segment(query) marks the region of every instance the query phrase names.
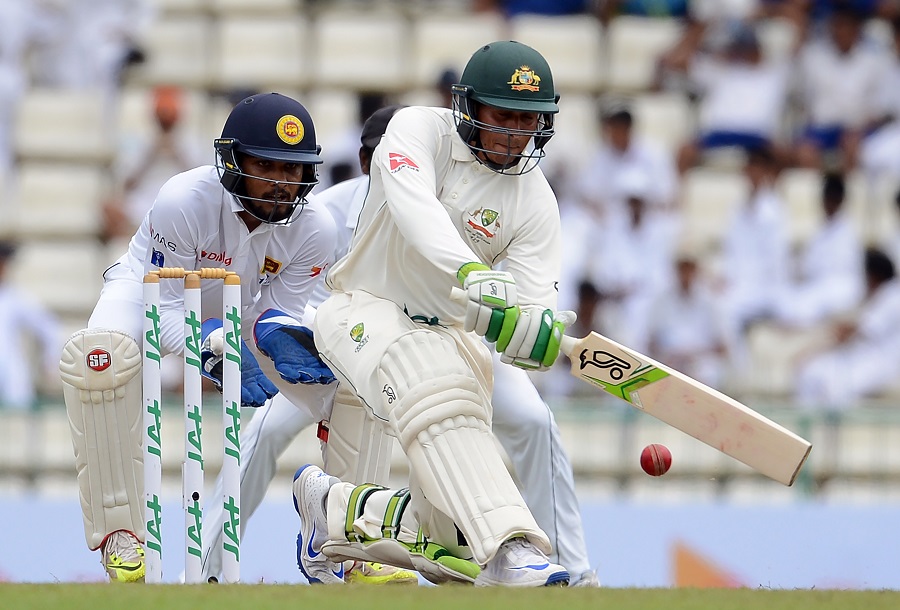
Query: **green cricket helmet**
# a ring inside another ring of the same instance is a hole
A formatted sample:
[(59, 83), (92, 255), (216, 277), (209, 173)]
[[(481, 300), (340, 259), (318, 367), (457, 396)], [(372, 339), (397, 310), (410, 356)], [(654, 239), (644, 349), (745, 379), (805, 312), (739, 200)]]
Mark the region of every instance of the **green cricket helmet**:
[[(467, 64), (458, 84), (452, 85), (454, 119), (459, 134), (482, 164), (499, 173), (521, 174), (533, 169), (544, 155), (544, 147), (554, 133), (553, 117), (559, 110), (550, 67), (542, 55), (533, 48), (515, 41), (498, 41), (483, 46), (474, 53)], [(478, 154), (485, 151), (480, 142), (480, 130), (515, 136), (528, 135), (533, 138), (531, 146), (502, 166), (487, 160)], [(526, 131), (503, 128), (476, 120), (478, 103), (506, 110), (539, 113), (538, 128)]]

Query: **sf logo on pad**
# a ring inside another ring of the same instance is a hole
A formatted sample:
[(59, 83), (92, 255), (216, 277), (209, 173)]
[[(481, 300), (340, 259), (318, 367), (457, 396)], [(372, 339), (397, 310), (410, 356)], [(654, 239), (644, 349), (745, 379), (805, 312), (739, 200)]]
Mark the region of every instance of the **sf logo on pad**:
[(108, 351), (98, 348), (96, 348), (87, 354), (86, 361), (87, 366), (94, 371), (101, 372), (107, 369), (111, 363), (111, 357)]

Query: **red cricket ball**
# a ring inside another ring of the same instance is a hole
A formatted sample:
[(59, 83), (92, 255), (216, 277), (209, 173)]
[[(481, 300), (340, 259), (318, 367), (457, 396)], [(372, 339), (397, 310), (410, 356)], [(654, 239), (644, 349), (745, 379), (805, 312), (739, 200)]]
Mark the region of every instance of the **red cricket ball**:
[(655, 476), (661, 476), (665, 474), (671, 466), (672, 460), (672, 455), (669, 449), (665, 445), (659, 444), (650, 444), (643, 449), (641, 453), (640, 460), (641, 467), (648, 475)]

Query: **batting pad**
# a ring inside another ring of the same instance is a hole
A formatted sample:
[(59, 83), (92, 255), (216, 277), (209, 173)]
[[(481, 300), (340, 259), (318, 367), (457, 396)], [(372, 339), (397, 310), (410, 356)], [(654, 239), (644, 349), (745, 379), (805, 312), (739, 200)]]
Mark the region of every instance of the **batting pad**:
[(385, 431), (383, 424), (370, 417), (360, 400), (341, 383), (336, 393), (330, 418), (328, 439), (324, 448), (324, 461), (325, 471), (343, 481), (356, 484), (369, 483), (387, 485), (390, 472), (390, 464), (394, 440)]
[(75, 333), (65, 344), (60, 363), (60, 372), (64, 387), (64, 396), (72, 435), (87, 545), (92, 550), (98, 549), (107, 534), (122, 529), (132, 532), (142, 541), (146, 538), (142, 513), (143, 487), (141, 353), (137, 343), (125, 333), (112, 330), (87, 329)]
[(452, 557), (444, 548), (426, 541), (415, 518), (405, 502), (396, 500), (409, 495), (408, 490), (391, 490), (341, 483), (333, 486), (328, 494), (327, 511), (329, 526), (329, 540), (321, 549), (333, 561), (350, 560), (376, 562), (417, 571), (432, 583), (439, 584), (451, 581), (473, 583), (479, 570), (478, 566), (466, 560)]
[(503, 542), (515, 534), (523, 534), (546, 553), (551, 552), (550, 541), (534, 520), (496, 448), (489, 423), (489, 405), (485, 404), (474, 374), (458, 353), (453, 342), (432, 331), (418, 330), (404, 335), (386, 351), (378, 372), (391, 423), (409, 460), (413, 507), (425, 535), (458, 556), (462, 556), (455, 528), (462, 532), (474, 560), (483, 566), (493, 557)]

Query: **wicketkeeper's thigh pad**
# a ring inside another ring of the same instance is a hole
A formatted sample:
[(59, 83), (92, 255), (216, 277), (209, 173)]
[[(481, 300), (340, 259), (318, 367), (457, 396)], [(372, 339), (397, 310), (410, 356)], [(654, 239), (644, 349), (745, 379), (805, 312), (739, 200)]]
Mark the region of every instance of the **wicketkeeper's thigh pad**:
[(132, 532), (143, 542), (146, 534), (141, 511), (143, 492), (141, 353), (136, 341), (121, 331), (94, 329), (85, 329), (74, 334), (65, 344), (60, 363), (60, 372), (64, 387), (64, 395), (72, 436), (84, 523), (86, 542), (92, 550), (99, 547), (107, 534), (122, 529)]
[(343, 481), (357, 484), (368, 483), (387, 485), (390, 472), (390, 463), (395, 440), (385, 432), (385, 424), (370, 415), (358, 397), (343, 384), (339, 384), (335, 397), (328, 426), (328, 436), (323, 448), (325, 471)]

